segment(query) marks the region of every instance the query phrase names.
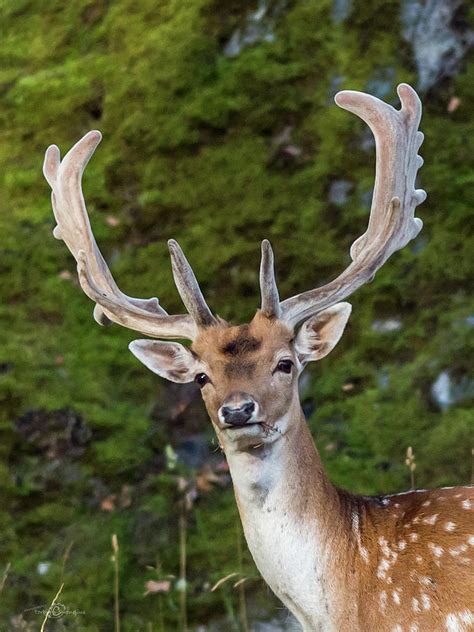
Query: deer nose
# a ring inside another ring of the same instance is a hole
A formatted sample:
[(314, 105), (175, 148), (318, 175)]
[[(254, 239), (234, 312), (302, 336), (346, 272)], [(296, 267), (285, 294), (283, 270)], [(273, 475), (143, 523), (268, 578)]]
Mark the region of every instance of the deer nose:
[(228, 398), (221, 407), (219, 411), (219, 416), (220, 420), (227, 424), (234, 426), (242, 426), (249, 422), (254, 416), (256, 409), (256, 405), (255, 401), (247, 396), (244, 398), (237, 398), (234, 396)]

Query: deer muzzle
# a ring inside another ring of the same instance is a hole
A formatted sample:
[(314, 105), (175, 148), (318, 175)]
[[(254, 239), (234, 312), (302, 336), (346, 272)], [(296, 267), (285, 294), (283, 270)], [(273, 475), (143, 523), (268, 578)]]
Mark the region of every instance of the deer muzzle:
[(258, 408), (258, 404), (249, 394), (240, 392), (233, 393), (226, 398), (223, 403), (218, 412), (219, 420), (223, 423), (229, 426), (244, 426), (249, 424), (256, 423)]

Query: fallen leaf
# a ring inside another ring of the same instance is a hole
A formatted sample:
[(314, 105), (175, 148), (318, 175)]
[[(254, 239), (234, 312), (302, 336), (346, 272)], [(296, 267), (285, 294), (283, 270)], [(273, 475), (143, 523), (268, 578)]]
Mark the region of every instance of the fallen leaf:
[(120, 223), (120, 219), (112, 215), (107, 215), (105, 220), (108, 225), (112, 227), (115, 227), (119, 225)]
[(461, 103), (461, 99), (459, 97), (453, 96), (450, 100), (447, 107), (447, 112), (451, 113), (455, 112), (457, 110)]
[(168, 593), (170, 590), (171, 582), (166, 580), (158, 581), (152, 580), (148, 580), (145, 584), (146, 591), (144, 595), (153, 594)]

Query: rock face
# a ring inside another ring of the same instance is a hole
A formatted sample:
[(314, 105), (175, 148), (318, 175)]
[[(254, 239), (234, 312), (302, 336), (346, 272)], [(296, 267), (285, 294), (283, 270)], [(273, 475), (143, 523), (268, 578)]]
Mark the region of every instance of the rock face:
[(402, 328), (402, 322), (397, 318), (390, 318), (383, 320), (375, 320), (372, 324), (372, 330), (377, 333), (389, 333), (397, 331)]
[(353, 183), (347, 180), (339, 179), (333, 181), (330, 185), (328, 193), (328, 198), (329, 202), (337, 206), (342, 206), (348, 201), (350, 192), (353, 187)]
[(274, 30), (275, 22), (282, 13), (286, 5), (285, 1), (260, 0), (257, 10), (248, 15), (244, 25), (234, 31), (224, 48), (224, 55), (231, 58), (236, 57), (241, 53), (244, 48), (264, 41), (271, 42), (275, 39)]
[(443, 78), (452, 76), (457, 72), (459, 64), (468, 50), (474, 43), (474, 32), (469, 30), (462, 17), (466, 3), (462, 0), (404, 0), (401, 9), (402, 37), (411, 44), (418, 75), (418, 89), (425, 92)]
[(23, 439), (34, 447), (35, 451), (42, 453), (48, 459), (68, 459), (80, 457), (84, 452), (92, 437), (92, 432), (80, 415), (69, 409), (48, 411), (44, 410), (32, 410), (25, 413), (16, 423), (16, 429)]
[(332, 13), (332, 19), (335, 24), (339, 24), (345, 21), (349, 17), (351, 13), (353, 8), (353, 4), (352, 0), (333, 0)]
[(442, 371), (437, 377), (431, 388), (431, 394), (433, 399), (440, 409), (445, 411), (451, 406), (455, 404), (469, 399), (474, 396), (474, 379), (464, 376), (460, 378), (457, 382), (453, 380), (448, 371)]

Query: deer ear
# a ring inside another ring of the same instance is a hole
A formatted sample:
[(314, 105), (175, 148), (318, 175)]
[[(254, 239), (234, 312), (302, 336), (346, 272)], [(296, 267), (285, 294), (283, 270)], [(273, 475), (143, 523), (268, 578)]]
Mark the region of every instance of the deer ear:
[(178, 343), (142, 339), (131, 342), (129, 346), (130, 351), (148, 368), (155, 373), (173, 382), (182, 383), (192, 382), (200, 367), (200, 363), (189, 349)]
[(320, 312), (306, 321), (304, 323), (296, 336), (295, 349), (301, 364), (304, 365), (308, 362), (318, 360), (326, 356), (335, 346), (341, 337), (351, 313), (352, 307), (349, 303), (342, 302)]

